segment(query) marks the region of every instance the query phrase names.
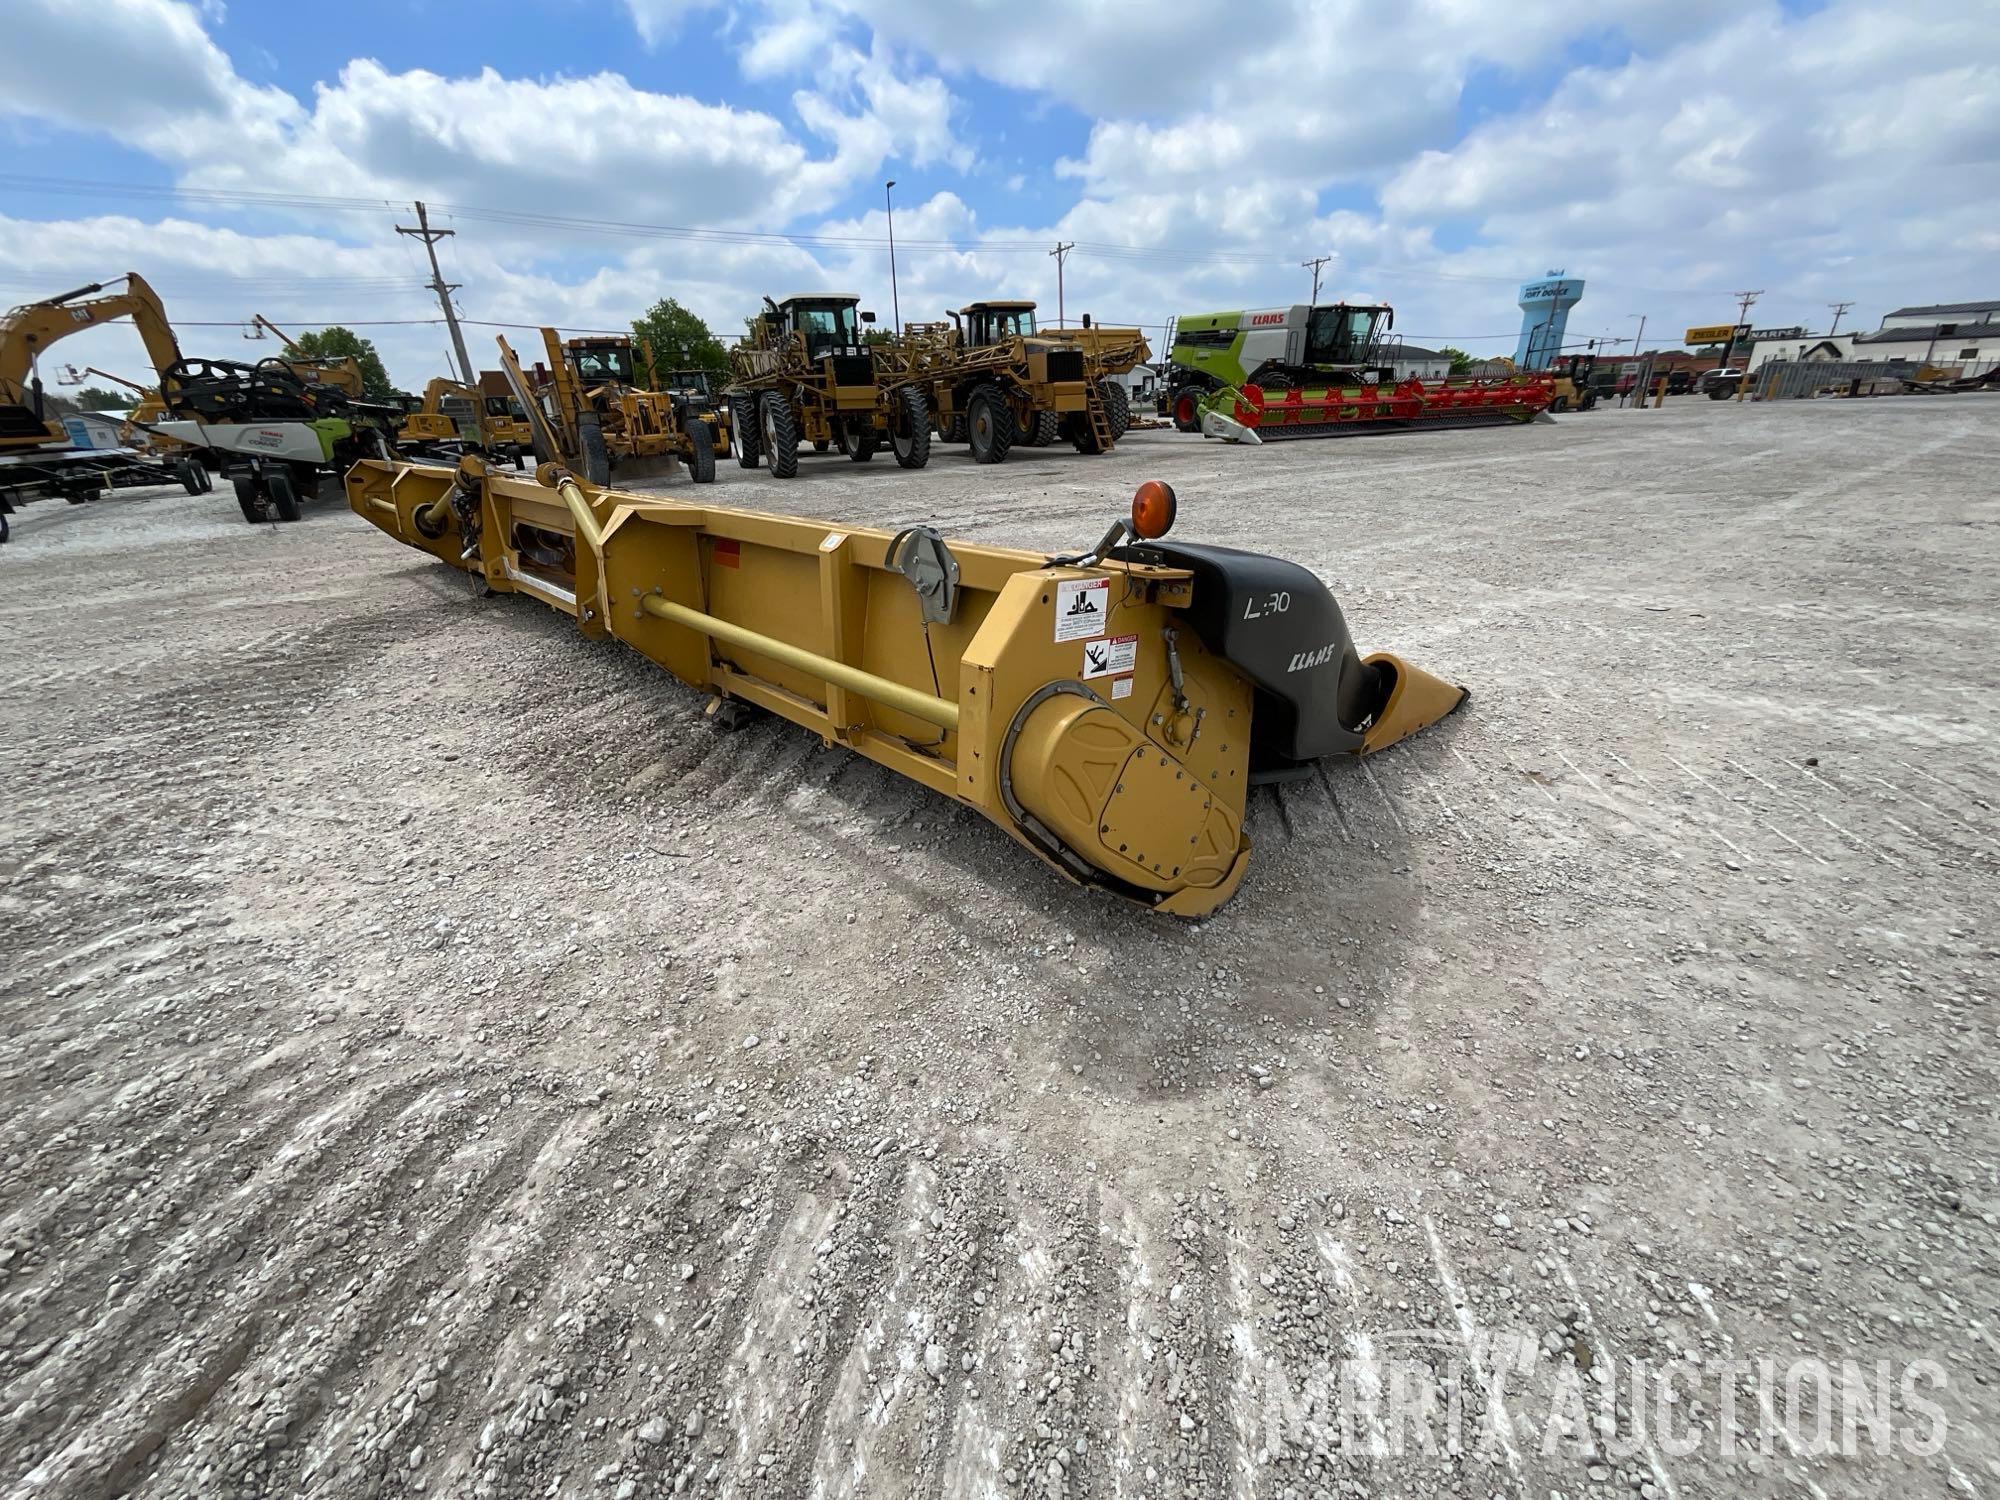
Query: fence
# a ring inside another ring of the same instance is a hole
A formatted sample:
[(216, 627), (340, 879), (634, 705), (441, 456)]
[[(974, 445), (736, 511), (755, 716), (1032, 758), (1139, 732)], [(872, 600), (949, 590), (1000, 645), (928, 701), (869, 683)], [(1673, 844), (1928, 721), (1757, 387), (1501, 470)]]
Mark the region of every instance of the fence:
[(1842, 395), (1851, 393), (1868, 394), (1902, 390), (1902, 380), (1914, 377), (1921, 366), (1907, 361), (1882, 362), (1848, 361), (1769, 361), (1750, 374), (1748, 395), (1761, 401), (1810, 397), (1823, 390)]

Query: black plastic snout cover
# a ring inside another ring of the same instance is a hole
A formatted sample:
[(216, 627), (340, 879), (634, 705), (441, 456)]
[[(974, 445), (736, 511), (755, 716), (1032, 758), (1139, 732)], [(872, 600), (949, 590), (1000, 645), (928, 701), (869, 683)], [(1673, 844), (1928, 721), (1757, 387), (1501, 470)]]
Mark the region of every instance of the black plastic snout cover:
[(1208, 650), (1228, 660), (1254, 684), (1258, 697), (1253, 725), (1252, 770), (1358, 750), (1364, 729), (1383, 705), (1391, 684), (1359, 659), (1334, 596), (1316, 576), (1300, 565), (1281, 559), (1212, 544), (1147, 543), (1145, 551), (1195, 574), (1194, 603), (1185, 614)]

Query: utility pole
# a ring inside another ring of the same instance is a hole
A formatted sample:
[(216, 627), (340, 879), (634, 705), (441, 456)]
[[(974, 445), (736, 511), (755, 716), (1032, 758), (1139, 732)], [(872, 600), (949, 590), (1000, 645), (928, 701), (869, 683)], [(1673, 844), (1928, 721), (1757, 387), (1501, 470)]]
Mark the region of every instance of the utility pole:
[(1327, 255), (1321, 255), (1300, 263), (1302, 268), (1309, 268), (1312, 273), (1312, 290), (1310, 300), (1313, 305), (1317, 305), (1321, 267), (1330, 262), (1334, 257)]
[[(1762, 289), (1739, 292), (1735, 294), (1739, 299), (1739, 327), (1746, 327), (1748, 323), (1748, 310), (1762, 294)], [(1750, 357), (1750, 346), (1746, 343), (1744, 356), (1745, 362), (1744, 373), (1739, 377), (1735, 399), (1740, 402), (1745, 398), (1749, 385), (1748, 361)], [(1724, 367), (1729, 363), (1729, 354), (1733, 352), (1734, 338), (1729, 349), (1725, 351)]]
[(435, 249), (435, 241), (455, 234), (455, 230), (431, 228), (428, 223), (426, 206), (419, 200), (414, 204), (419, 225), (416, 229), (396, 225), (396, 233), (422, 240), (425, 245), (433, 274), (430, 287), (438, 296), (465, 385), (470, 388), (476, 384), (476, 376), (468, 355), (449, 294), (460, 285), (443, 282)]
[(1639, 409), (1643, 409), (1650, 362), (1644, 358), (1643, 335), (1648, 315), (1627, 315), (1637, 317), (1639, 326), (1633, 341), (1635, 362), (1640, 363), (1640, 369), (1634, 372), (1632, 395)]
[(891, 192), (896, 184), (896, 180), (887, 180), (885, 184), (885, 207), (888, 229), (888, 243), (892, 280), (892, 313), (899, 337), (901, 333), (895, 250), (893, 234), (893, 205)]
[[(1748, 324), (1748, 310), (1763, 294), (1761, 289), (1735, 293), (1739, 300), (1739, 328)], [(1724, 359), (1727, 364), (1728, 354), (1727, 350)]]
[(1064, 286), (1063, 273), (1066, 256), (1074, 247), (1074, 242), (1058, 242), (1056, 248), (1049, 253), (1058, 262), (1058, 301), (1059, 307), (1058, 328), (1066, 326), (1066, 313), (1064, 303)]
[(1829, 339), (1837, 332), (1838, 323), (1845, 312), (1855, 304), (1850, 301), (1844, 301), (1827, 305), (1832, 309), (1834, 315), (1828, 334)]

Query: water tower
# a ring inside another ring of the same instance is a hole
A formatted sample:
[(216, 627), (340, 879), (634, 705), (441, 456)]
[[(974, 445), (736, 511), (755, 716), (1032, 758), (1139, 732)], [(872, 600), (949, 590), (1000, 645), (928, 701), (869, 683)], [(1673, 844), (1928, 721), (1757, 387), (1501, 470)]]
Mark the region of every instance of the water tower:
[(1521, 369), (1543, 371), (1562, 349), (1568, 313), (1583, 295), (1584, 281), (1567, 277), (1559, 270), (1551, 270), (1544, 279), (1523, 283), (1517, 300), (1523, 315), (1515, 362)]

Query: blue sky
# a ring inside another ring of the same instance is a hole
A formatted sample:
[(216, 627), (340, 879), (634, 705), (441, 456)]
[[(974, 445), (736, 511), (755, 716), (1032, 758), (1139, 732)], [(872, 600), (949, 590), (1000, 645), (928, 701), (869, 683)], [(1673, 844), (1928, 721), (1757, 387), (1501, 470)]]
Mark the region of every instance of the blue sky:
[[(1572, 335), (1652, 336), (1730, 317), (1734, 290), (1763, 288), (1753, 322), (1824, 327), (1832, 300), (1856, 301), (1849, 326), (1902, 303), (1995, 295), (2000, 251), (1989, 205), (2000, 180), (2000, 6), (1992, 0), (1932, 0), (1921, 6), (1638, 0), (1619, 6), (1288, 0), (1221, 8), (1031, 0), (947, 5), (917, 0), (519, 0), (510, 5), (13, 0), (0, 68), (0, 119), (13, 175), (0, 183), (0, 294), (19, 300), (135, 268), (161, 286), (189, 353), (244, 354), (235, 326), (257, 312), (301, 326), (364, 322), (401, 382), (418, 388), (444, 361), (415, 246), (393, 234), (416, 196), (444, 206), (446, 269), (468, 319), (618, 328), (659, 295), (675, 295), (727, 332), (768, 292), (842, 286), (890, 316), (882, 181), (894, 177), (901, 310), (924, 318), (978, 295), (1030, 295), (1054, 313), (1056, 240), (1078, 242), (1065, 271), (1067, 313), (1160, 324), (1177, 312), (1303, 300), (1308, 256), (1331, 254), (1326, 295), (1391, 302), (1411, 339), (1500, 353), (1512, 345), (1514, 284), (1559, 266), (1588, 283)], [(130, 370), (142, 364), (131, 336), (108, 330), (69, 341), (62, 359)], [(611, 231), (607, 222), (726, 231), (730, 239)]]

